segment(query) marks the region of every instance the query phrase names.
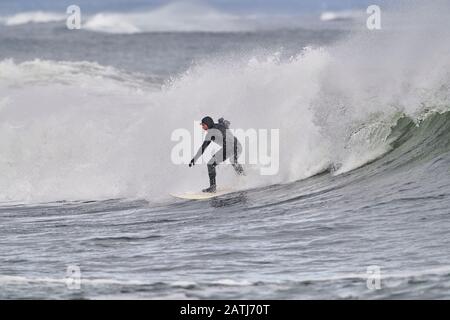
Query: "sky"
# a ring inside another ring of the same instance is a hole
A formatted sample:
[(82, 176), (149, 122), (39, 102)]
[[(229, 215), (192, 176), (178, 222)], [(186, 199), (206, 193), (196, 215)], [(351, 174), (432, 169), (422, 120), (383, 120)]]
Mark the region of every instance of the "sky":
[[(198, 2), (208, 4), (214, 7), (234, 12), (245, 12), (249, 13), (254, 12), (261, 13), (298, 13), (315, 11), (334, 10), (340, 10), (366, 7), (371, 4), (375, 4), (384, 0), (280, 0), (188, 0), (191, 2)], [(155, 7), (172, 2), (174, 0), (32, 0), (0, 0), (0, 16), (6, 14), (28, 11), (63, 11), (70, 5), (79, 5), (84, 11), (91, 12), (114, 11), (125, 11), (136, 10)]]

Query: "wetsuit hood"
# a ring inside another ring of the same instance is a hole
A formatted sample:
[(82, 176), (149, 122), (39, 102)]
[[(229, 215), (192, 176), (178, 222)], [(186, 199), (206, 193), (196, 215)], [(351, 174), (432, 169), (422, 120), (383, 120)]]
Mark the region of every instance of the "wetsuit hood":
[(201, 122), (202, 124), (206, 124), (208, 127), (210, 129), (214, 127), (214, 122), (212, 118), (208, 116), (207, 116), (203, 118)]

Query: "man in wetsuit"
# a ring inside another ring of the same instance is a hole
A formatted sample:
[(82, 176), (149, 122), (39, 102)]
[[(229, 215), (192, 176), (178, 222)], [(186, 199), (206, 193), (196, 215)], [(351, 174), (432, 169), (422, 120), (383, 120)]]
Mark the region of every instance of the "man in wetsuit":
[(203, 192), (212, 193), (216, 193), (216, 171), (215, 167), (219, 164), (229, 159), (237, 174), (244, 175), (243, 167), (237, 161), (242, 149), (241, 145), (237, 139), (233, 135), (229, 129), (229, 122), (221, 118), (218, 123), (215, 123), (211, 117), (207, 116), (202, 119), (201, 123), (202, 127), (207, 133), (203, 144), (189, 164), (189, 167), (193, 166), (210, 144), (213, 141), (222, 147), (210, 160), (207, 165), (210, 184), (209, 188), (202, 190)]

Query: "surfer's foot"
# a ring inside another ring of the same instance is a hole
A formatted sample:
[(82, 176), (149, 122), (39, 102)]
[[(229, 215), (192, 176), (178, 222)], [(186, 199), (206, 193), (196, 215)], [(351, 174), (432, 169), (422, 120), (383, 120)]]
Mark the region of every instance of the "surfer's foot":
[(215, 167), (213, 166), (209, 166), (208, 169), (209, 171), (211, 167), (214, 171), (215, 172), (208, 172), (210, 173), (209, 176), (210, 187), (202, 190), (205, 193), (215, 193), (216, 191), (216, 184)]
[(211, 186), (208, 188), (201, 190), (205, 193), (215, 193), (216, 191), (216, 186), (214, 185), (212, 186)]

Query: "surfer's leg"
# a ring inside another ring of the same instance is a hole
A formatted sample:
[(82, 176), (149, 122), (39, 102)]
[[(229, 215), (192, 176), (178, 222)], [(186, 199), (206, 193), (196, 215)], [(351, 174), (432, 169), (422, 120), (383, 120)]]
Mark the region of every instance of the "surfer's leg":
[(215, 166), (216, 168), (216, 163), (212, 163), (207, 165), (208, 170), (208, 174), (210, 183), (210, 187), (209, 188), (204, 190), (204, 192), (215, 192), (216, 190), (216, 171)]
[(212, 193), (216, 192), (216, 167), (221, 159), (222, 157), (222, 151), (220, 151), (215, 154), (207, 164), (209, 180), (210, 180), (210, 187), (201, 191), (205, 192), (210, 192)]

